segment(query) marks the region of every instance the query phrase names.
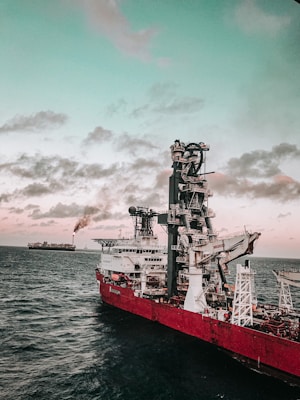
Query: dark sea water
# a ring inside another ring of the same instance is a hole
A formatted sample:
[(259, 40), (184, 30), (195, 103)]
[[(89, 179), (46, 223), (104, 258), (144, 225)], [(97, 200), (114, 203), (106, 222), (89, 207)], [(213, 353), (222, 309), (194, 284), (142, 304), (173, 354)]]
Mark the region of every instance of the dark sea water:
[[(79, 251), (73, 252), (43, 251), (12, 247), (0, 247), (0, 294), (1, 308), (0, 331), (0, 398), (4, 400), (36, 399), (63, 400), (67, 399), (136, 400), (196, 400), (223, 399), (228, 400), (249, 399), (279, 400), (300, 399), (300, 390), (248, 370), (210, 345), (167, 328), (102, 304), (99, 297), (94, 272), (98, 259), (98, 253)], [(260, 259), (252, 259), (252, 267), (257, 270), (256, 280), (263, 280), (258, 287), (260, 299), (277, 301), (276, 282), (270, 270), (300, 265), (300, 260)]]

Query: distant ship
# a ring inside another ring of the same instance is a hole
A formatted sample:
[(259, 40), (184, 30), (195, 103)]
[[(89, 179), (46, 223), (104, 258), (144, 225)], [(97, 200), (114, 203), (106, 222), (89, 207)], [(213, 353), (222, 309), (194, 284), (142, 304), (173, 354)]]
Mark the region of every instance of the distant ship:
[[(202, 142), (185, 144), (177, 139), (171, 149), (173, 173), (169, 180), (169, 209), (167, 213), (160, 214), (151, 209), (140, 207), (129, 207), (129, 213), (134, 219), (134, 237), (130, 239), (95, 239), (102, 247), (100, 262), (96, 269), (96, 276), (102, 301), (113, 306), (159, 323), (212, 344), (223, 350), (252, 369), (300, 386), (300, 313), (294, 308), (289, 287), (300, 287), (300, 272), (274, 272), (280, 287), (279, 305), (260, 304), (257, 300), (254, 287), (254, 272), (250, 266), (250, 261), (246, 260), (245, 265), (237, 264), (235, 286), (227, 283), (228, 263), (253, 252), (254, 243), (260, 236), (259, 232), (247, 232), (222, 238), (214, 231), (211, 220), (215, 213), (208, 207), (208, 199), (212, 194), (207, 185), (206, 156), (209, 147)], [(152, 228), (152, 219), (158, 216), (158, 222), (168, 227), (168, 247), (160, 246)]]
[(63, 243), (59, 244), (55, 243), (49, 243), (46, 241), (42, 242), (44, 243), (39, 242), (33, 243), (28, 243), (27, 247), (29, 248), (27, 249), (42, 250), (51, 250), (70, 251), (75, 251), (76, 246), (73, 244), (69, 244)]

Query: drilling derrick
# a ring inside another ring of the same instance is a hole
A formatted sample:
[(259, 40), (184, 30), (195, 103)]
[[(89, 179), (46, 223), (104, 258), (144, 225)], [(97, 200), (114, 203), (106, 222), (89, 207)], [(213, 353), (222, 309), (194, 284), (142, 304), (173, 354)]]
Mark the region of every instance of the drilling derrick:
[(205, 173), (201, 171), (205, 164), (204, 152), (210, 149), (203, 143), (191, 143), (186, 145), (178, 140), (171, 147), (171, 152), (173, 173), (169, 182), (169, 199), (168, 228), (168, 291), (169, 297), (176, 292), (176, 280), (178, 272), (182, 265), (182, 261), (188, 262), (189, 255), (187, 250), (196, 246), (206, 243), (213, 235), (213, 231), (210, 219), (211, 215), (207, 205), (208, 193)]
[(228, 262), (243, 255), (252, 253), (254, 241), (259, 237), (259, 233), (251, 234), (247, 232), (227, 238), (219, 239), (213, 228), (211, 220), (215, 215), (213, 211), (208, 207), (208, 198), (213, 195), (208, 188), (206, 176), (206, 153), (210, 147), (202, 142), (186, 144), (177, 140), (171, 147), (171, 155), (173, 172), (169, 180), (169, 209), (166, 222), (168, 226), (168, 296), (170, 297), (177, 294), (178, 272), (183, 269), (186, 273), (189, 284), (184, 308), (193, 311), (201, 312), (206, 306), (204, 288), (208, 283), (213, 270), (217, 271), (220, 289), (227, 290), (226, 280), (225, 276)]

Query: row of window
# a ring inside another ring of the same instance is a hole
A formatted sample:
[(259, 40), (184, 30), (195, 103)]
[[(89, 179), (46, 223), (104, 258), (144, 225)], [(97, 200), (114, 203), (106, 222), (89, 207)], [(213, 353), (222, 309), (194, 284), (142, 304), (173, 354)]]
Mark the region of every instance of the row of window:
[(139, 254), (144, 253), (149, 253), (154, 254), (159, 252), (159, 250), (157, 249), (142, 249), (126, 248), (120, 249), (115, 248), (112, 252), (115, 253), (120, 253), (124, 252), (127, 253), (131, 252)]

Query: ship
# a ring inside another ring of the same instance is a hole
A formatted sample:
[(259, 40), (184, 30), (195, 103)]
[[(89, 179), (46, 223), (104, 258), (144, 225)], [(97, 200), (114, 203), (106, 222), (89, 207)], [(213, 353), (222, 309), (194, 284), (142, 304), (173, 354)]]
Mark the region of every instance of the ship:
[[(100, 261), (96, 268), (96, 277), (101, 298), (104, 303), (166, 326), (209, 343), (255, 371), (269, 375), (290, 384), (300, 386), (300, 342), (299, 323), (300, 313), (294, 307), (289, 286), (300, 287), (300, 271), (273, 271), (280, 286), (279, 301), (277, 305), (263, 304), (258, 303), (255, 287), (255, 272), (252, 267), (249, 255), (253, 254), (254, 245), (260, 236), (260, 232), (250, 232), (245, 229), (241, 233), (220, 237), (213, 227), (212, 218), (216, 215), (209, 206), (208, 201), (212, 193), (208, 186), (208, 176), (210, 172), (206, 172), (206, 160), (209, 146), (204, 143), (184, 143), (177, 139), (171, 147), (172, 173), (169, 179), (169, 204), (167, 212), (159, 213), (147, 207), (131, 206), (128, 211), (134, 222), (134, 234), (132, 238), (121, 238), (115, 239), (101, 238), (93, 239), (101, 245)], [(162, 246), (153, 230), (154, 219), (166, 229), (168, 236), (168, 243)], [(230, 283), (227, 264), (242, 257), (243, 262), (236, 265), (235, 281)]]
[(49, 243), (46, 241), (42, 242), (28, 243), (27, 247), (31, 250), (51, 250), (70, 251), (75, 251), (76, 247), (72, 242), (72, 244), (64, 243)]

